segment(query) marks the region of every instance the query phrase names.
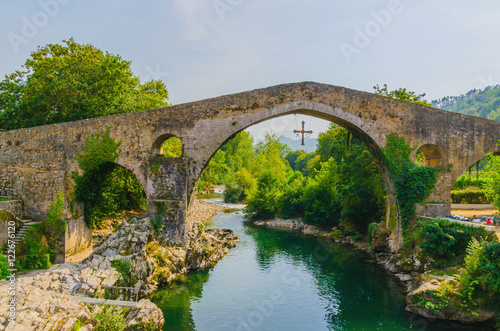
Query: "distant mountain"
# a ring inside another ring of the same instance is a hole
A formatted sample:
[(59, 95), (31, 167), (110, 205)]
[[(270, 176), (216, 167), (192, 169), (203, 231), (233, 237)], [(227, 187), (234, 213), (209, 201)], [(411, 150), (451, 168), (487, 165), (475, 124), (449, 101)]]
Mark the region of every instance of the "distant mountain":
[(296, 140), (294, 139), (289, 138), (283, 135), (282, 134), (279, 138), (279, 139), (282, 144), (286, 144), (288, 146), (293, 150), (291, 151), (303, 150), (307, 153), (310, 153), (315, 151), (317, 147), (317, 139), (313, 138), (305, 138), (304, 141), (305, 145), (303, 147), (301, 144), (301, 139)]
[(486, 87), (485, 89), (473, 89), (466, 93), (459, 96), (447, 96), (441, 99), (432, 101), (432, 106), (438, 108), (459, 113), (491, 119), (500, 121), (500, 85)]

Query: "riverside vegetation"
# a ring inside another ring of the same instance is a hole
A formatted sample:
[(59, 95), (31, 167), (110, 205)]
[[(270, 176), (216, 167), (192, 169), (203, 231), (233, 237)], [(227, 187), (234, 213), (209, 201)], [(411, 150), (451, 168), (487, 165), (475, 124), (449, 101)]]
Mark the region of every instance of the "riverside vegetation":
[[(200, 191), (218, 183), (226, 185), (225, 201), (246, 202), (250, 219), (300, 218), (308, 224), (322, 228), (333, 237), (365, 242), (374, 251), (386, 254), (388, 230), (382, 220), (385, 209), (385, 187), (375, 162), (363, 143), (363, 138), (333, 124), (328, 131), (320, 135), (318, 148), (314, 153), (292, 152), (271, 133), (254, 148), (252, 137), (246, 132), (240, 132), (215, 153), (200, 180)], [(413, 203), (424, 201), (434, 184), (436, 172), (444, 170), (420, 166), (409, 160), (412, 147), (395, 135), (390, 135), (382, 155), (394, 182), (402, 220), (404, 239), (403, 249), (395, 256), (388, 257), (396, 271), (412, 274), (408, 308), (426, 316), (471, 321), (492, 318), (497, 310), (500, 291), (499, 245), (495, 237), (483, 230), (439, 220), (416, 220), (414, 214)], [(88, 45), (79, 45), (72, 38), (63, 45), (52, 44), (39, 48), (24, 65), (25, 69), (7, 76), (0, 84), (0, 128), (6, 130), (167, 106), (168, 91), (160, 80), (141, 84), (131, 71), (129, 62)], [(187, 247), (171, 247), (155, 239), (162, 225), (146, 218), (122, 223), (118, 231), (101, 250), (96, 252), (77, 270), (62, 271), (57, 268), (31, 281), (30, 286), (43, 290), (60, 285), (55, 279), (71, 274), (74, 280), (87, 282), (88, 289), (94, 282), (135, 286), (144, 295), (151, 292), (157, 283), (167, 282), (190, 269), (206, 266), (224, 255), (236, 240), (229, 232), (203, 231), (203, 226), (195, 227), (197, 239)], [(106, 215), (121, 213), (123, 209), (142, 209), (146, 200), (134, 174), (116, 164), (120, 144), (109, 137), (109, 128), (104, 132), (88, 136), (86, 146), (78, 161), (81, 172), (74, 174), (75, 194), (67, 199), (72, 206), (76, 200), (85, 201), (85, 219), (91, 227), (98, 228)], [(57, 240), (66, 227), (61, 214), (64, 197), (59, 193), (55, 198), (45, 224), (32, 227), (19, 251), (18, 269), (47, 268), (53, 263)], [(497, 86), (459, 98), (441, 100), (442, 106), (471, 114), (497, 119), (499, 94)], [(495, 206), (500, 207), (500, 163), (493, 155), (484, 182), (476, 183)], [(375, 86), (375, 92), (385, 96), (426, 105), (425, 97), (403, 89), (393, 91)], [(101, 291), (103, 297), (126, 298), (127, 294)], [(73, 320), (78, 330), (78, 323), (88, 325), (89, 319), (84, 316)], [(124, 312), (115, 312), (120, 316), (113, 319), (120, 328)], [(169, 153), (178, 152), (178, 147), (173, 146), (163, 149)], [(5, 273), (5, 260), (0, 258), (0, 272)], [(111, 312), (106, 308), (95, 316), (107, 316)], [(47, 324), (46, 319), (33, 321), (41, 325)], [(30, 321), (28, 308), (25, 319)], [(132, 326), (133, 315), (127, 324)], [(127, 236), (127, 242), (118, 239)], [(156, 319), (156, 328), (162, 319)], [(101, 327), (97, 319), (94, 326)]]
[[(360, 138), (333, 123), (329, 130), (319, 135), (317, 151), (307, 154), (302, 151), (292, 152), (271, 133), (249, 153), (249, 146), (253, 146), (252, 137), (246, 132), (240, 132), (216, 153), (203, 174), (200, 190), (216, 184), (226, 184), (225, 201), (247, 203), (247, 216), (254, 221), (276, 219), (298, 219), (307, 224), (318, 227), (336, 239), (348, 238), (347, 242), (356, 242), (372, 250), (385, 265), (388, 261), (393, 272), (407, 274), (403, 278), (408, 281), (408, 310), (433, 318), (453, 319), (467, 322), (492, 320), (500, 307), (497, 300), (500, 296), (500, 260), (496, 259), (500, 245), (495, 235), (483, 229), (436, 219), (415, 219), (414, 203), (425, 201), (435, 184), (437, 172), (448, 169), (425, 167), (410, 160), (410, 154), (414, 149), (397, 135), (388, 136), (386, 145), (382, 152), (394, 184), (402, 222), (404, 245), (400, 252), (388, 256), (387, 238), (391, 231), (385, 226), (385, 186), (373, 159)], [(488, 161), (484, 161), (483, 179), (474, 181), (464, 175), (457, 182), (454, 188), (463, 189), (480, 183), (481, 195), (495, 204), (500, 200), (500, 190), (497, 186), (500, 168), (497, 156), (489, 156)], [(305, 227), (293, 220), (293, 228), (303, 231)], [(388, 93), (388, 97), (398, 97), (393, 93)], [(283, 225), (283, 221), (278, 220), (273, 223)], [(388, 92), (379, 88), (380, 95)]]

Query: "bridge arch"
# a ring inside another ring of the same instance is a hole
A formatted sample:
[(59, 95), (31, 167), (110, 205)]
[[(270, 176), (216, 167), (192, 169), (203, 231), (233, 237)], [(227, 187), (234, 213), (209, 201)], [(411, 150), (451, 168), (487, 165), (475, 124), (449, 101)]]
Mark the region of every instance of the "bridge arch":
[[(385, 185), (387, 197), (387, 225), (399, 235), (401, 230), (394, 186), (384, 160), (381, 149), (386, 143), (386, 135), (380, 135), (374, 127), (372, 122), (366, 121), (362, 107), (355, 116), (350, 112), (346, 112), (339, 108), (316, 102), (302, 100), (294, 102), (281, 104), (277, 106), (264, 109), (258, 113), (243, 115), (237, 118), (233, 117), (221, 120), (226, 123), (217, 123), (223, 129), (217, 131), (217, 138), (210, 140), (205, 140), (204, 148), (196, 151), (201, 154), (201, 164), (195, 166), (191, 181), (188, 188), (189, 199), (187, 208), (189, 217), (195, 196), (196, 190), (200, 177), (214, 155), (226, 142), (239, 132), (254, 125), (275, 118), (292, 114), (301, 114), (323, 119), (334, 123), (346, 129), (363, 143), (374, 159), (382, 176)], [(192, 151), (186, 148), (186, 156), (191, 156)], [(396, 222), (390, 222), (390, 217), (397, 218)]]
[(177, 154), (171, 157), (180, 157), (184, 155), (183, 145), (181, 140), (175, 135), (170, 133), (165, 133), (158, 136), (153, 143), (152, 152), (153, 155), (163, 155), (164, 153), (164, 149), (165, 143), (166, 143), (170, 141), (174, 142), (176, 144), (180, 144), (180, 153), (175, 153)]
[(424, 144), (417, 149), (422, 153), (423, 157), (423, 165), (425, 166), (436, 167), (440, 166), (444, 167), (445, 165), (443, 164), (444, 160), (444, 155), (442, 149), (438, 145), (434, 144)]

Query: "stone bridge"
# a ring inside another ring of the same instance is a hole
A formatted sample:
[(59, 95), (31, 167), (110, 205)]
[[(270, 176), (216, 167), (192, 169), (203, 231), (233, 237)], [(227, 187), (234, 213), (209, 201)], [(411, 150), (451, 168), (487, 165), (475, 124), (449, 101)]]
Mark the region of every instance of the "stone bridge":
[[(234, 134), (254, 124), (273, 118), (289, 114), (300, 113), (328, 120), (348, 129), (365, 143), (377, 162), (386, 185), (388, 198), (388, 221), (398, 215), (393, 186), (379, 149), (385, 145), (387, 135), (394, 133), (405, 138), (408, 143), (422, 150), (425, 165), (442, 166), (437, 184), (429, 200), (440, 204), (435, 216), (443, 216), (450, 213), (450, 190), (457, 177), (472, 164), (489, 154), (499, 150), (497, 141), (500, 137), (500, 122), (449, 112), (341, 87), (310, 82), (303, 82), (276, 86), (158, 109), (4, 132), (0, 133), (0, 195), (20, 198), (24, 202), (25, 216), (38, 220), (42, 219), (57, 191), (62, 190), (67, 197), (66, 206), (69, 229), (66, 235), (66, 255), (76, 252), (88, 236), (88, 230), (82, 230), (83, 220), (69, 203), (72, 188), (70, 172), (78, 170), (75, 154), (81, 152), (87, 134), (103, 131), (110, 126), (112, 137), (121, 142), (122, 151), (117, 163), (133, 172), (141, 183), (148, 199), (148, 213), (155, 213), (157, 209), (168, 207), (164, 217), (168, 230), (165, 234), (170, 240), (183, 242), (188, 239), (190, 231), (190, 206), (199, 177), (213, 154)], [(181, 158), (167, 158), (159, 156), (162, 143), (171, 136), (177, 136), (183, 144), (183, 153)], [(401, 237), (399, 222), (390, 225), (394, 232), (395, 245)]]

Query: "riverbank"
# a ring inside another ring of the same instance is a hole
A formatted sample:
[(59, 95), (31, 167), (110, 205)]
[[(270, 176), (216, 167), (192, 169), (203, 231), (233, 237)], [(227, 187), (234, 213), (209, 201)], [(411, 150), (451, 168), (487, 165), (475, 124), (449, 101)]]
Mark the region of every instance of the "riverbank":
[(411, 253), (403, 252), (391, 253), (387, 244), (388, 232), (381, 229), (377, 233), (373, 233), (372, 244), (370, 245), (365, 241), (355, 241), (352, 237), (339, 235), (339, 231), (332, 232), (310, 225), (305, 224), (299, 219), (286, 220), (277, 218), (270, 220), (252, 222), (256, 225), (290, 230), (314, 236), (329, 238), (337, 243), (353, 245), (355, 249), (364, 251), (371, 255), (377, 263), (393, 274), (405, 284), (407, 301), (406, 310), (432, 320), (437, 319), (457, 321), (463, 323), (480, 323), (488, 321), (493, 321), (496, 316), (494, 312), (481, 309), (464, 309), (458, 304), (453, 306), (437, 307), (431, 304), (426, 306), (420, 302), (429, 294), (442, 292), (444, 288), (451, 288), (457, 285), (459, 278), (447, 275), (441, 275), (431, 268), (431, 264), (428, 260), (420, 261), (419, 256), (416, 252)]
[[(147, 298), (159, 285), (166, 284), (192, 270), (202, 269), (217, 262), (235, 246), (238, 239), (230, 230), (216, 229), (204, 230), (202, 223), (227, 207), (212, 205), (202, 201), (196, 201), (194, 208), (194, 224), (191, 236), (192, 240), (184, 246), (174, 246), (161, 240), (161, 230), (154, 228), (150, 217), (136, 218), (121, 223), (116, 232), (112, 233), (89, 257), (78, 263), (67, 262), (37, 273), (31, 277), (23, 277), (18, 280), (15, 296), (17, 317), (12, 321), (8, 321), (9, 298), (6, 294), (0, 298), (1, 311), (0, 330), (72, 330), (75, 325), (83, 326), (80, 330), (91, 330), (98, 322), (99, 313), (111, 315), (120, 319), (125, 326), (124, 330), (161, 330), (164, 323), (162, 311)], [(112, 312), (103, 311), (101, 306), (82, 303), (76, 298), (71, 297), (76, 288), (79, 296), (109, 300), (128, 301), (131, 308), (121, 307), (114, 307)], [(0, 289), (1, 293), (9, 293), (9, 284), (1, 284)], [(137, 298), (142, 299), (135, 303), (131, 302)]]

